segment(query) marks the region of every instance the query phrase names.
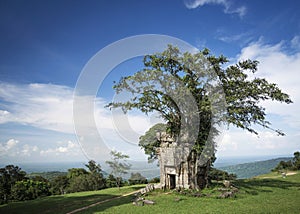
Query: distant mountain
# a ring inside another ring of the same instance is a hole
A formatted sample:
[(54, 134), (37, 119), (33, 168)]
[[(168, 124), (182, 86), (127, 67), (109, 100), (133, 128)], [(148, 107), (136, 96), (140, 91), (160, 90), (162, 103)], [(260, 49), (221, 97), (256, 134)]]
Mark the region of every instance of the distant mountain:
[(233, 173), (237, 175), (238, 178), (250, 178), (259, 175), (268, 173), (274, 168), (275, 168), (280, 161), (288, 161), (292, 159), (291, 157), (286, 157), (284, 158), (279, 158), (262, 161), (253, 162), (240, 164), (227, 166), (219, 167), (218, 168), (218, 169), (223, 170), (229, 173)]

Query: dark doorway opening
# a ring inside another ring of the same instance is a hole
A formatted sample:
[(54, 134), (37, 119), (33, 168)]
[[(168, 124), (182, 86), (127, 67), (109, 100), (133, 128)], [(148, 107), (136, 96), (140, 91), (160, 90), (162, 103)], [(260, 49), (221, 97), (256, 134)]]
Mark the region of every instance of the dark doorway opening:
[(176, 175), (172, 174), (169, 174), (170, 184), (170, 189), (175, 189), (176, 187)]

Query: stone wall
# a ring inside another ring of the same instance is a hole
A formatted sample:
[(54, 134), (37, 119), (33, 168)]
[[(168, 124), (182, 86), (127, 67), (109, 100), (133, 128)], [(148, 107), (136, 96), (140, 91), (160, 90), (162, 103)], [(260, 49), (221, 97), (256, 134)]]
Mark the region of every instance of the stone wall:
[(161, 143), (161, 147), (157, 151), (159, 159), (160, 169), (160, 183), (162, 188), (189, 188), (188, 167), (187, 158), (190, 152), (189, 148), (178, 144), (174, 139), (166, 134), (167, 133), (161, 132), (163, 133), (157, 133), (157, 138)]

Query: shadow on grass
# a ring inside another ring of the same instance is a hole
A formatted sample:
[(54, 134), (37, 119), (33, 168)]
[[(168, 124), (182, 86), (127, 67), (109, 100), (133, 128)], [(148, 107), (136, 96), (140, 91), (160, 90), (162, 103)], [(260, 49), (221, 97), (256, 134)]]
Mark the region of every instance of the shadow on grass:
[(234, 182), (238, 188), (242, 188), (244, 189), (246, 193), (248, 193), (252, 195), (258, 195), (261, 191), (261, 193), (266, 192), (274, 192), (271, 190), (265, 188), (271, 188), (288, 189), (294, 187), (300, 187), (300, 183), (288, 181), (273, 179), (252, 179), (246, 180), (248, 179), (242, 179), (244, 180), (239, 180), (235, 182)]
[(108, 209), (112, 207), (120, 206), (126, 204), (131, 204), (133, 199), (133, 196), (132, 195), (126, 196), (119, 198), (115, 199), (111, 201), (106, 202), (95, 206), (78, 213), (88, 213), (103, 212), (107, 209)]
[[(70, 195), (54, 196), (39, 198), (34, 200), (19, 202), (15, 202), (6, 204), (0, 206), (0, 213), (8, 213), (12, 214), (17, 213), (32, 213), (30, 214), (39, 213), (67, 213), (80, 208), (109, 199), (114, 199), (110, 202), (106, 202), (102, 204), (97, 205), (96, 207), (102, 207), (106, 209), (112, 206), (117, 206), (126, 203), (130, 203), (134, 196), (131, 195), (119, 198), (123, 193), (117, 194), (106, 194), (95, 192), (95, 194), (92, 193), (88, 195)], [(131, 191), (139, 190), (142, 187), (132, 187)], [(91, 208), (85, 211), (93, 209)]]

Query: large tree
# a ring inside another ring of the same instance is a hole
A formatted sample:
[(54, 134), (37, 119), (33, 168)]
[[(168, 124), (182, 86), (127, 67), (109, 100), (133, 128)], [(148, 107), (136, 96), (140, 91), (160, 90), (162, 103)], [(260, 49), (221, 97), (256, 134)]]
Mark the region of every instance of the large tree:
[(17, 166), (12, 165), (8, 165), (3, 168), (0, 168), (0, 204), (3, 203), (7, 202), (10, 198), (11, 194), (11, 190), (17, 181), (27, 180), (26, 176), (26, 172), (21, 170), (22, 169)]
[[(125, 113), (129, 110), (138, 109), (145, 113), (157, 111), (166, 122), (166, 131), (179, 142), (191, 145), (188, 158), (190, 181), (191, 188), (204, 188), (208, 181), (208, 171), (215, 158), (215, 137), (219, 134), (218, 125), (223, 124), (230, 124), (258, 135), (257, 125), (275, 131), (280, 135), (284, 135), (283, 131), (273, 129), (267, 120), (265, 110), (260, 101), (269, 100), (287, 103), (292, 102), (288, 94), (282, 92), (275, 83), (269, 83), (266, 79), (248, 76), (257, 71), (258, 62), (250, 60), (241, 61), (236, 64), (227, 66), (228, 59), (222, 55), (218, 57), (211, 55), (208, 49), (194, 53), (181, 53), (178, 48), (169, 45), (165, 52), (144, 56), (144, 68), (130, 76), (123, 77), (113, 86), (117, 93), (130, 92), (132, 96), (126, 101), (115, 101), (107, 105), (112, 108), (121, 108)], [(150, 157), (157, 158), (149, 150)], [(205, 158), (201, 161), (200, 156)]]

